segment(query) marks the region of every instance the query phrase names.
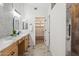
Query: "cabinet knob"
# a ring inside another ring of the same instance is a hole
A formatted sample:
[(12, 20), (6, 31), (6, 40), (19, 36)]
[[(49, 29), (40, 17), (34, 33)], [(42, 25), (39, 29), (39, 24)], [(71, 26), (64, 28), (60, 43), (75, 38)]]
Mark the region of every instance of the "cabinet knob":
[(16, 52), (12, 52), (11, 55), (14, 55), (15, 53)]

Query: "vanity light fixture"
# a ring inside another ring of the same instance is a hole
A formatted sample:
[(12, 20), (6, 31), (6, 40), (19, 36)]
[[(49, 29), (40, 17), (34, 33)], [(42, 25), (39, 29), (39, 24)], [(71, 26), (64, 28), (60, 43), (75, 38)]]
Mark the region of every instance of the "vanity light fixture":
[(19, 17), (22, 16), (18, 13), (17, 12), (14, 8), (12, 11), (13, 15), (14, 16)]

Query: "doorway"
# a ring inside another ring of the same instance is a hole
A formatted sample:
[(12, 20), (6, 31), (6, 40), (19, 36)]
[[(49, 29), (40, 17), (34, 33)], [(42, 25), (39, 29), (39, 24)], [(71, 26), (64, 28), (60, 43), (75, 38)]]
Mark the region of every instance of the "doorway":
[(36, 39), (36, 44), (44, 43), (44, 21), (45, 17), (36, 17), (35, 20), (36, 18), (35, 23), (35, 29), (36, 37), (35, 35)]

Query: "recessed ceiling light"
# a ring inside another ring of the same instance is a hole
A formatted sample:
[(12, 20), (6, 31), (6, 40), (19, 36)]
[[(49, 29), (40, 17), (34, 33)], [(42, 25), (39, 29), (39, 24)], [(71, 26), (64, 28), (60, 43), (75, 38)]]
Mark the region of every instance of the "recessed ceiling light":
[(34, 10), (37, 10), (39, 8), (35, 7)]

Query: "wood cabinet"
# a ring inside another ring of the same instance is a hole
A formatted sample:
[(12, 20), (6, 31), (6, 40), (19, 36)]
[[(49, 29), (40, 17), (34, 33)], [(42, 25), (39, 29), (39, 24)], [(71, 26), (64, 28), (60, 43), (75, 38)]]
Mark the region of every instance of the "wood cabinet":
[(18, 55), (21, 56), (24, 54), (25, 50), (25, 42), (24, 37), (22, 38), (18, 41)]
[(13, 43), (12, 45), (6, 48), (2, 51), (0, 52), (1, 54), (1, 56), (17, 56), (18, 54), (18, 50), (17, 43)]
[(24, 36), (20, 39), (6, 48), (4, 50), (0, 51), (0, 55), (3, 56), (23, 56), (28, 47), (29, 43), (29, 35), (25, 35), (27, 36)]
[(29, 43), (28, 35), (23, 37), (18, 41), (18, 54), (19, 56), (23, 56), (28, 47)]
[(29, 35), (28, 35), (24, 37), (25, 41), (25, 51), (28, 49), (29, 45)]

